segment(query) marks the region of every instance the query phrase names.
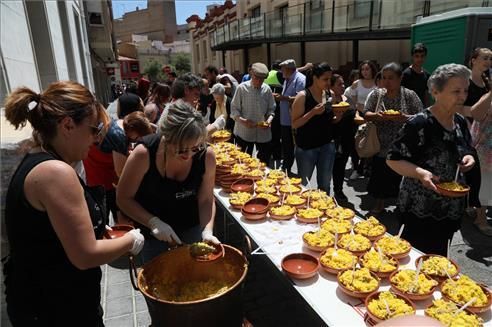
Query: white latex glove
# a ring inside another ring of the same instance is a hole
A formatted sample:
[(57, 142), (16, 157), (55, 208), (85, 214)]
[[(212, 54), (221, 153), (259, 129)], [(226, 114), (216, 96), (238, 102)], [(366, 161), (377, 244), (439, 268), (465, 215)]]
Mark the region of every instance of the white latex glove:
[(226, 124), (226, 120), (224, 116), (225, 115), (220, 115), (212, 124), (213, 128), (214, 126), (216, 130), (220, 130), (224, 128)]
[(134, 255), (137, 255), (142, 249), (144, 245), (144, 236), (141, 234), (140, 229), (134, 229), (130, 231), (129, 230), (128, 234), (132, 235), (134, 240), (133, 243), (131, 250), (129, 252)]
[(157, 217), (154, 217), (149, 220), (149, 226), (153, 236), (162, 241), (165, 241), (169, 243), (173, 243), (182, 244), (182, 242), (172, 228), (172, 227), (167, 224), (161, 220)]
[(212, 230), (206, 229), (205, 228), (202, 232), (202, 240), (205, 242), (209, 242), (215, 244), (219, 244), (221, 243), (213, 234)]

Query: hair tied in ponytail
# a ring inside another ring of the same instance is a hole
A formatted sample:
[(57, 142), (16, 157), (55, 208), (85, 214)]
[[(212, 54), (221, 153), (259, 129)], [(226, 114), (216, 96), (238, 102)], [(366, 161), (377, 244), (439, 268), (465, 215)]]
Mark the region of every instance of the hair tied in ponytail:
[(29, 102), (28, 107), (28, 113), (37, 107), (41, 97), (40, 94), (36, 94), (33, 101)]

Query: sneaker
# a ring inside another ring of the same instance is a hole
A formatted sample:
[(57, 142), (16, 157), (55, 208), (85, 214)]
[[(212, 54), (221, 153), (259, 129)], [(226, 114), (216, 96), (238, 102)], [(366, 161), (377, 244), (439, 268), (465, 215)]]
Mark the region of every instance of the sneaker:
[(359, 178), (360, 176), (359, 174), (355, 169), (351, 174), (349, 178), (350, 180), (354, 180)]

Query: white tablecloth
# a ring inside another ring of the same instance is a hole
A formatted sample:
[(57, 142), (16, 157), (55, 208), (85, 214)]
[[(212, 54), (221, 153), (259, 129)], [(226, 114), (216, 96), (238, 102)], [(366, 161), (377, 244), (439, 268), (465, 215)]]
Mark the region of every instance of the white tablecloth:
[[(258, 222), (245, 220), (240, 211), (231, 208), (228, 200), (229, 196), (218, 187), (214, 189), (215, 197), (251, 238), (261, 249), (258, 255), (266, 255), (280, 271), (282, 258), (289, 254), (302, 252), (312, 254), (319, 258), (319, 253), (311, 251), (303, 246), (302, 236), (304, 232), (316, 229), (317, 224), (302, 224), (293, 219), (286, 221), (263, 220)], [(329, 326), (364, 326), (365, 305), (362, 300), (349, 297), (339, 290), (335, 274), (331, 275), (320, 268), (319, 274), (312, 278), (304, 281), (291, 279), (293, 286), (305, 300)], [(408, 257), (400, 261), (400, 268), (415, 269), (414, 261), (423, 253), (413, 248)], [(423, 301), (414, 301), (418, 315), (424, 315), (424, 310), (433, 300), (442, 297), (438, 289), (431, 299)], [(492, 326), (491, 311), (489, 310), (480, 316), (485, 320), (484, 326)], [(388, 290), (390, 286), (388, 281), (384, 278), (381, 282), (380, 290)], [(356, 221), (362, 220), (356, 217)]]

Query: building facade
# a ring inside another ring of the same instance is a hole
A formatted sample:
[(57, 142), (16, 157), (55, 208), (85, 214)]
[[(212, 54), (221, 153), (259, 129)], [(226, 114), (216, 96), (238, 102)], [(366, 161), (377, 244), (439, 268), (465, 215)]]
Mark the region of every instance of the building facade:
[[(0, 102), (2, 103), (9, 92), (20, 86), (26, 86), (36, 91), (40, 92), (53, 82), (61, 80), (71, 80), (76, 81), (86, 86), (95, 93), (100, 101), (107, 103), (108, 98), (109, 80), (106, 71), (106, 63), (115, 62), (115, 55), (113, 42), (111, 36), (111, 18), (110, 1), (105, 0), (97, 1), (82, 1), (66, 0), (64, 1), (1, 1), (0, 6), (1, 23), (0, 36), (1, 53), (0, 68)], [(102, 31), (97, 34), (94, 29)]]
[(114, 27), (116, 39), (123, 42), (131, 42), (133, 34), (147, 35), (149, 40), (159, 40), (165, 43), (169, 43), (173, 42), (177, 31), (176, 19), (175, 0), (169, 0), (163, 1), (159, 0), (147, 0), (147, 9), (140, 9), (137, 7), (135, 11), (125, 13), (122, 18), (114, 20)]
[(188, 18), (192, 51), (194, 72), (202, 72), (207, 65), (224, 66), (231, 72), (245, 72), (248, 64), (257, 61), (261, 61), (269, 65), (274, 60), (292, 58), (299, 63), (327, 61), (334, 67), (347, 71), (363, 60), (372, 60), (380, 64), (394, 61), (407, 64), (410, 60), (410, 28), (420, 17), (432, 15), (460, 8), (490, 6), (489, 1), (477, 0), (451, 0), (447, 1), (433, 0), (390, 1), (384, 0), (295, 0), (237, 0), (236, 4), (228, 1), (209, 10), (203, 19), (195, 15)]

